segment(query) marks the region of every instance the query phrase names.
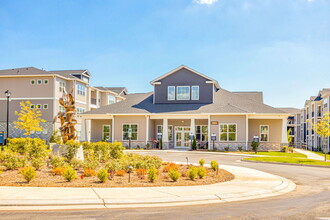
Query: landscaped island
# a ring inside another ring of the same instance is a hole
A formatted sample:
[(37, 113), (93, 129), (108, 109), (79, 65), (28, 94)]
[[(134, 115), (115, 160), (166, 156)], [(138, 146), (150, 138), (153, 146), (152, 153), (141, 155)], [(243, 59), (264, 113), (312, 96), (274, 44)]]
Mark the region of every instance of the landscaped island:
[[(30, 186), (53, 187), (134, 187), (157, 186), (171, 186), (202, 185), (228, 181), (234, 179), (234, 175), (225, 170), (221, 169), (216, 161), (211, 161), (211, 167), (204, 167), (205, 160), (201, 159), (198, 166), (194, 166), (190, 164), (179, 164), (164, 162), (158, 157), (154, 156), (144, 156), (137, 154), (123, 152), (124, 148), (120, 142), (110, 143), (105, 142), (89, 143), (88, 142), (82, 143), (72, 141), (68, 141), (63, 148), (63, 155), (53, 155), (43, 140), (27, 138), (19, 138), (15, 139), (11, 139), (3, 151), (0, 151), (0, 186)], [(84, 152), (84, 161), (79, 160), (74, 157), (82, 144)]]

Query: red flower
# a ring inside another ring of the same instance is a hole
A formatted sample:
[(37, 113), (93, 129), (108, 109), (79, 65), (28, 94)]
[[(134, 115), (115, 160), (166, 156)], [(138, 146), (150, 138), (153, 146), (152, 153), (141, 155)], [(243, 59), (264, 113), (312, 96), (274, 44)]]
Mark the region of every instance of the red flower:
[(84, 175), (83, 173), (80, 177), (83, 181), (84, 178)]

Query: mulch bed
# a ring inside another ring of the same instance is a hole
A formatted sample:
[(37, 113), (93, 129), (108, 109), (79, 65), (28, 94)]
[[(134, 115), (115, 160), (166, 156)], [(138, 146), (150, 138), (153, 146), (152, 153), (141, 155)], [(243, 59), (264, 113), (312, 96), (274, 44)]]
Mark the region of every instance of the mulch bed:
[(67, 182), (62, 176), (55, 176), (51, 174), (51, 169), (46, 167), (39, 171), (37, 171), (37, 176), (29, 183), (27, 183), (21, 174), (19, 174), (18, 170), (5, 170), (0, 175), (0, 186), (14, 186), (37, 187), (144, 187), (167, 186), (180, 186), (203, 185), (229, 181), (235, 179), (234, 175), (227, 171), (219, 168), (218, 175), (210, 169), (206, 168), (208, 173), (203, 179), (197, 178), (193, 181), (184, 175), (188, 170), (188, 165), (180, 165), (179, 171), (183, 174), (177, 182), (173, 182), (168, 176), (168, 174), (162, 171), (162, 168), (159, 169), (159, 174), (157, 179), (154, 183), (150, 183), (145, 175), (145, 179), (140, 179), (135, 173), (131, 173), (131, 180), (128, 184), (129, 175), (125, 173), (125, 176), (116, 176), (102, 184), (96, 176), (80, 178), (83, 173), (83, 168), (77, 171), (77, 178), (71, 182)]

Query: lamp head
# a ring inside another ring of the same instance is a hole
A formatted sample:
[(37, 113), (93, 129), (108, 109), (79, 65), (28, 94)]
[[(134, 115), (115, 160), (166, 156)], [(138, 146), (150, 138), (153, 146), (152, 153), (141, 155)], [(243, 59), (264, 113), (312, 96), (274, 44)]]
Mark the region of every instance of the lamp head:
[(6, 97), (10, 97), (11, 93), (8, 89), (6, 92), (5, 90), (5, 93)]

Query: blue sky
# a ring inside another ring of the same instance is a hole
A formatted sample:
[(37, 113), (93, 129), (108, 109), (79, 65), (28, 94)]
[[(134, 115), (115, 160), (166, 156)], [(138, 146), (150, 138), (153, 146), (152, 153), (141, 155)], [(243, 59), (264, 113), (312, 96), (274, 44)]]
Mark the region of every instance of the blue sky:
[(285, 106), (302, 107), (308, 97), (316, 94), (321, 88), (330, 87), (330, 1), (326, 0), (117, 0), (102, 1), (98, 0), (32, 1), (12, 0), (0, 0), (0, 69), (31, 66), (48, 70), (69, 69), (89, 69), (92, 75), (92, 85), (105, 86), (127, 86), (130, 92), (147, 92), (152, 89), (149, 82), (155, 78), (183, 64), (218, 80), (221, 87), (231, 91), (263, 91), (265, 103), (278, 107)]

